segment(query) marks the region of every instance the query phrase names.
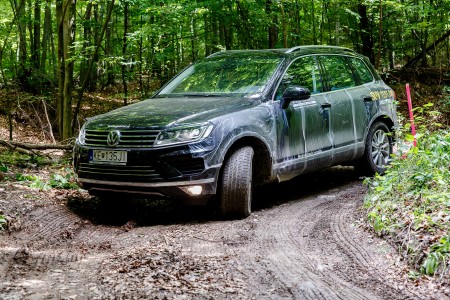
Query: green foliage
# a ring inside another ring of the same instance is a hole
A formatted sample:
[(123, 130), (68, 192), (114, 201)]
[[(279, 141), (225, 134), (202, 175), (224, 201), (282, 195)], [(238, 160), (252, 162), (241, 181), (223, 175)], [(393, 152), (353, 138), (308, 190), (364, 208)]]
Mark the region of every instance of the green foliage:
[(38, 176), (34, 175), (18, 174), (16, 174), (16, 180), (24, 183), (28, 185), (29, 187), (44, 191), (48, 190), (52, 187), (44, 181)]
[[(101, 48), (94, 59), (90, 89), (95, 90), (98, 84), (104, 87), (118, 81), (122, 66), (126, 66), (125, 79), (130, 80), (139, 80), (142, 96), (154, 90), (148, 78), (160, 83), (195, 60), (224, 49), (252, 49), (269, 47), (269, 35), (272, 40), (270, 47), (279, 48), (310, 44), (324, 44), (350, 47), (360, 52), (368, 46), (381, 55), (381, 64), (387, 68), (390, 64), (404, 63), (418, 54), (424, 43), (431, 43), (447, 32), (450, 7), (450, 1), (400, 1), (387, 0), (382, 3), (382, 19), (380, 19), (380, 6), (378, 1), (312, 1), (282, 0), (259, 1), (251, 0), (227, 1), (205, 0), (200, 1), (180, 0), (151, 1), (133, 0), (119, 0), (115, 2), (112, 17), (103, 41), (98, 41), (109, 0), (76, 1), (75, 42), (70, 45), (71, 54), (67, 60), (74, 62), (75, 78), (84, 78), (88, 63), (92, 58), (95, 48), (100, 42)], [(18, 16), (8, 1), (0, 1), (0, 84), (12, 84), (18, 81), (26, 85), (22, 87), (34, 92), (41, 92), (55, 85), (58, 80), (56, 58), (49, 39), (50, 35), (57, 35), (55, 6), (49, 7), (52, 18), (46, 26), (45, 13), (47, 2), (40, 1), (40, 32), (34, 34), (35, 14), (32, 1), (26, 6), (22, 16)], [(448, 60), (446, 46), (439, 45), (428, 53), (434, 65), (439, 65)], [(364, 36), (368, 31), (361, 26), (362, 20), (368, 20), (367, 28), (371, 28), (371, 45), (362, 45)], [(34, 43), (33, 35), (40, 37), (40, 43)], [(43, 28), (51, 28), (48, 35)], [(362, 10), (366, 11), (365, 16), (361, 16)], [(26, 55), (21, 56), (22, 47)], [(378, 28), (382, 29), (380, 38)], [(37, 61), (33, 55), (39, 56)]]
[(44, 191), (54, 188), (59, 189), (78, 189), (78, 186), (74, 180), (75, 176), (73, 172), (69, 169), (65, 170), (66, 175), (62, 175), (57, 173), (51, 175), (48, 181), (44, 180), (36, 175), (16, 174), (16, 180), (24, 183), (28, 186), (39, 190)]
[(56, 174), (52, 174), (50, 177), (49, 184), (52, 188), (63, 189), (78, 189), (78, 185), (76, 183), (74, 179), (75, 177), (74, 173), (69, 169), (66, 169), (66, 175)]
[(7, 227), (7, 221), (5, 217), (5, 216), (0, 214), (0, 231), (3, 230), (5, 230)]
[(2, 162), (2, 166), (7, 167), (5, 166), (12, 165), (19, 165), (27, 161), (30, 161), (31, 157), (27, 155), (21, 154), (15, 151), (1, 151), (0, 154), (0, 161)]
[[(422, 274), (432, 275), (446, 272), (449, 264), (450, 234), (450, 192), (447, 191), (450, 184), (450, 133), (443, 130), (425, 134), (418, 139), (418, 147), (413, 147), (405, 154), (394, 156), (391, 165), (384, 176), (377, 175), (371, 179), (366, 179), (365, 183), (371, 187), (365, 199), (368, 221), (375, 231), (381, 235), (395, 236), (396, 241), (400, 240), (405, 252), (408, 261), (413, 261)], [(424, 240), (423, 236), (428, 236), (427, 243), (419, 242)], [(427, 254), (421, 262), (422, 252)]]

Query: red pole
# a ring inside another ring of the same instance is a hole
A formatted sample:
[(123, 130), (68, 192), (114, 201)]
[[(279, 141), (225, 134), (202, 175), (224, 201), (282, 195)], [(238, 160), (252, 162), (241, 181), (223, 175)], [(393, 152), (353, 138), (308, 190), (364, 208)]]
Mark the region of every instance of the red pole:
[(411, 126), (411, 131), (414, 138), (414, 145), (416, 148), (417, 144), (416, 138), (415, 136), (416, 132), (415, 128), (413, 110), (412, 105), (412, 101), (411, 99), (409, 83), (407, 83), (406, 86), (406, 90), (408, 106), (410, 120)]

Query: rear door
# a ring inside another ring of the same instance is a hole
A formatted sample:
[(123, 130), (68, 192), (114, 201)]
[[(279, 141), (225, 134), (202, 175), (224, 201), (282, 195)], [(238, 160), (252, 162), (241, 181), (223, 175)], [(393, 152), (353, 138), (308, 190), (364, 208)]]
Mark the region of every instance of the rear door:
[(349, 64), (346, 57), (341, 55), (320, 55), (320, 62), (326, 75), (326, 93), (323, 94), (330, 106), (329, 110), (330, 116), (330, 129), (332, 133), (332, 145), (334, 149), (333, 154), (333, 164), (352, 159), (357, 153), (356, 143), (357, 139), (357, 122), (355, 119), (356, 114), (355, 109), (354, 98), (357, 97), (358, 92), (354, 93), (350, 91), (356, 88), (357, 84), (355, 77)]

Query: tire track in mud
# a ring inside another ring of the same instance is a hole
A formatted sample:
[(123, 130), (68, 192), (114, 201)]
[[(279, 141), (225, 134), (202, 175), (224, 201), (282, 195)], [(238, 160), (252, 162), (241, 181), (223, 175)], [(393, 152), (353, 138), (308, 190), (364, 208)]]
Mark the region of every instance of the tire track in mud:
[(315, 195), (279, 206), (263, 216), (260, 221), (261, 225), (254, 234), (260, 236), (256, 245), (249, 245), (250, 248), (257, 248), (264, 260), (264, 264), (254, 264), (254, 268), (271, 268), (273, 276), (282, 283), (291, 294), (294, 299), (418, 299), (419, 297), (406, 291), (399, 291), (384, 281), (382, 275), (374, 271), (370, 262), (376, 260), (371, 253), (365, 250), (367, 246), (355, 237), (350, 224), (352, 218), (363, 197), (363, 188), (360, 183), (350, 183), (337, 190), (324, 191), (321, 195)]
[[(377, 245), (369, 244), (366, 240), (360, 239), (356, 240), (351, 238), (354, 231), (349, 230), (349, 223), (352, 219), (351, 214), (358, 209), (356, 201), (349, 204), (349, 210), (340, 210), (344, 213), (333, 215), (330, 221), (330, 227), (333, 231), (333, 238), (339, 246), (339, 250), (349, 259), (344, 263), (351, 266), (356, 272), (353, 273), (348, 271), (351, 268), (347, 268), (347, 272), (337, 269), (335, 270), (338, 276), (345, 279), (359, 287), (365, 288), (369, 285), (374, 286), (380, 286), (376, 290), (376, 294), (381, 297), (389, 299), (418, 299), (422, 297), (410, 291), (405, 291), (400, 294), (398, 290), (386, 283), (385, 276), (379, 271), (384, 267), (373, 263), (378, 260), (370, 253), (368, 249), (373, 249)], [(366, 274), (366, 276), (361, 276), (361, 274)]]
[[(20, 230), (11, 234), (7, 242), (0, 242), (0, 249), (0, 299), (4, 296), (8, 299), (23, 299), (32, 294), (36, 299), (45, 298), (49, 296), (59, 298), (66, 296), (81, 294), (85, 296), (94, 296), (98, 294), (96, 285), (92, 283), (92, 275), (97, 272), (96, 267), (107, 254), (110, 248), (110, 243), (121, 230), (100, 226), (95, 226), (84, 222), (76, 215), (63, 206), (57, 205), (53, 205), (35, 209), (23, 218), (22, 222), (27, 225)], [(5, 239), (5, 234), (0, 239)]]
[(366, 299), (366, 297), (354, 291), (353, 287), (348, 287), (342, 284), (336, 284), (335, 280), (331, 280), (320, 270), (318, 258), (312, 257), (305, 249), (308, 241), (306, 238), (314, 229), (315, 222), (314, 217), (324, 214), (327, 207), (324, 203), (324, 199), (310, 199), (312, 200), (299, 201), (282, 206), (274, 213), (269, 221), (264, 221), (265, 225), (260, 231), (266, 235), (264, 239), (268, 242), (261, 245), (263, 251), (270, 261), (271, 265), (278, 270), (275, 273), (282, 276), (281, 280), (292, 294), (294, 298), (307, 299), (340, 299), (339, 294), (351, 295), (352, 299)]
[[(118, 272), (113, 268), (123, 264), (134, 274), (145, 276), (145, 268), (141, 270), (129, 261), (130, 254), (143, 268), (148, 264), (138, 260), (146, 257), (148, 251), (163, 258), (170, 251), (177, 253), (175, 262), (198, 262), (194, 265), (203, 268), (212, 265), (219, 266), (219, 272), (240, 292), (231, 295), (216, 289), (216, 298), (243, 299), (417, 299), (421, 297), (407, 290), (397, 290), (395, 284), (384, 279), (383, 255), (378, 251), (376, 242), (363, 240), (371, 236), (351, 224), (355, 221), (357, 209), (361, 206), (365, 191), (360, 181), (346, 179), (337, 184), (328, 183), (328, 190), (309, 188), (310, 182), (297, 186), (299, 181), (264, 191), (264, 197), (271, 197), (283, 203), (273, 207), (257, 210), (248, 219), (229, 221), (218, 220), (214, 218), (198, 221), (195, 216), (191, 219), (177, 219), (169, 211), (162, 214), (162, 220), (166, 215), (171, 221), (162, 224), (158, 221), (139, 224), (132, 213), (126, 216), (128, 222), (111, 226), (94, 224), (66, 207), (53, 204), (31, 210), (23, 219), (24, 226), (21, 231), (13, 232), (10, 236), (0, 235), (0, 299), (22, 299), (31, 295), (44, 298), (68, 298), (74, 296), (85, 298), (107, 298), (113, 291), (112, 287), (130, 287), (139, 288), (129, 294), (132, 299), (138, 292), (153, 288), (152, 283), (139, 282)], [(84, 206), (95, 221), (106, 213), (101, 209)], [(320, 177), (311, 182), (328, 182)], [(167, 266), (161, 265), (161, 272), (167, 271)], [(127, 209), (132, 212), (140, 205)], [(303, 195), (297, 192), (304, 189)]]

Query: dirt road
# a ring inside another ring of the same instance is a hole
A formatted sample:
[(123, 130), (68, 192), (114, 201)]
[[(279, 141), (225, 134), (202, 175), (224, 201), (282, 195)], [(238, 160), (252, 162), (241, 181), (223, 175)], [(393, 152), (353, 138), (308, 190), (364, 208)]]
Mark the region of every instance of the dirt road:
[(180, 207), (163, 203), (150, 203), (139, 200), (126, 200), (114, 205), (102, 204), (85, 196), (53, 193), (47, 198), (35, 191), (10, 185), (0, 186), (0, 211), (17, 217), (12, 221), (13, 232), (0, 235), (0, 299), (212, 299), (428, 299), (423, 290), (404, 279), (404, 267), (390, 246), (364, 230), (360, 224), (362, 216), (360, 210), (366, 188), (351, 169), (338, 168), (316, 174), (304, 176), (285, 183), (262, 187), (256, 191), (255, 213), (247, 219), (234, 221), (221, 220), (211, 208)]

